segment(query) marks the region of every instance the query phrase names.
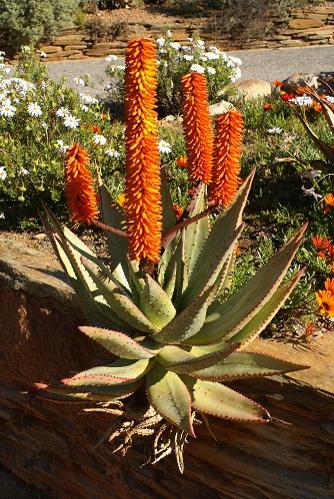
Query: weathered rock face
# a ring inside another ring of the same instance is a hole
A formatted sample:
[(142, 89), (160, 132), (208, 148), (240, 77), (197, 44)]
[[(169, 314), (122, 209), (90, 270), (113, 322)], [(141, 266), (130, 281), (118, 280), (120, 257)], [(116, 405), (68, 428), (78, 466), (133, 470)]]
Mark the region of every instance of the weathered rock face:
[(283, 82), (282, 90), (289, 92), (294, 92), (300, 87), (309, 86), (317, 90), (318, 92), (326, 94), (331, 95), (334, 90), (334, 72), (324, 72), (319, 74), (309, 73), (296, 73), (292, 75), (285, 80)]
[(249, 79), (247, 80), (243, 80), (235, 85), (239, 93), (247, 100), (255, 99), (266, 96), (271, 94), (272, 88), (271, 90), (271, 85), (267, 81), (254, 79)]
[(312, 365), (311, 369), (289, 376), (240, 383), (233, 385), (239, 390), (253, 397), (268, 408), (275, 419), (268, 425), (235, 424), (211, 418), (210, 423), (216, 441), (203, 426), (198, 429), (198, 438), (187, 445), (185, 459), (186, 470), (183, 476), (179, 474), (172, 458), (155, 466), (142, 466), (148, 459), (148, 444), (137, 442), (125, 457), (112, 453), (113, 447), (108, 443), (96, 444), (111, 425), (118, 423), (112, 415), (84, 413), (76, 407), (38, 401), (26, 392), (37, 381), (49, 382), (98, 362), (104, 354), (77, 332), (76, 325), (84, 321), (78, 305), (52, 256), (43, 255), (0, 237), (0, 331), (1, 339), (0, 362), (0, 462), (24, 480), (46, 491), (47, 497), (92, 499), (129, 498), (148, 499), (152, 497), (206, 499), (210, 497), (233, 498), (268, 498), (327, 499), (334, 494), (333, 470), (334, 432), (334, 336), (329, 333), (317, 342), (312, 350), (298, 350), (285, 343), (259, 341), (255, 347), (274, 355), (278, 352), (297, 362)]

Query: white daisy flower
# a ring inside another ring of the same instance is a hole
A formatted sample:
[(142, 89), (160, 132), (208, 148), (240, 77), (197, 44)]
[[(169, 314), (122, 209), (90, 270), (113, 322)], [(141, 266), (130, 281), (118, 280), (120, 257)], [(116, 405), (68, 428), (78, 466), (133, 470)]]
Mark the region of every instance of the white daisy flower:
[(160, 140), (158, 144), (158, 149), (160, 153), (164, 154), (168, 154), (172, 152), (171, 145), (167, 142), (163, 140)]
[(45, 58), (47, 58), (47, 54), (43, 51), (41, 51), (39, 50), (38, 52), (40, 56), (40, 57)]
[(234, 83), (237, 80), (241, 78), (241, 71), (239, 67), (237, 67), (236, 69), (235, 67), (233, 74), (230, 79), (232, 80), (230, 81)]
[(266, 131), (270, 134), (281, 134), (283, 131), (283, 129), (279, 127), (274, 127), (269, 129)]
[(1, 212), (0, 215), (0, 219), (5, 219), (5, 215), (4, 212)]
[(106, 60), (104, 61), (109, 62), (116, 61), (118, 59), (117, 55), (111, 54), (109, 55), (104, 59)]
[(84, 86), (82, 87), (86, 86), (86, 84), (83, 78), (79, 77), (77, 77), (73, 78), (74, 81), (77, 86)]
[(90, 95), (82, 93), (80, 93), (80, 99), (86, 104), (97, 104), (99, 102), (98, 99)]
[(3, 181), (7, 178), (7, 172), (5, 167), (4, 166), (0, 166), (0, 180)]
[(63, 140), (59, 139), (55, 141), (57, 142), (56, 143), (58, 148), (58, 152), (60, 155), (64, 155), (69, 147), (69, 146), (64, 144)]
[(156, 42), (159, 47), (162, 47), (165, 43), (165, 38), (161, 37), (157, 39), (156, 38)]
[(207, 67), (206, 70), (208, 73), (209, 74), (213, 75), (216, 74), (216, 69), (212, 67)]
[(172, 32), (169, 30), (166, 31), (166, 36), (169, 38), (173, 37), (172, 36)]
[(111, 158), (119, 158), (121, 154), (117, 151), (111, 148), (108, 148), (105, 152), (107, 156), (109, 156)]
[(288, 102), (290, 102), (301, 107), (311, 107), (313, 104), (313, 99), (309, 96), (306, 94), (304, 94), (291, 99), (290, 98)]
[(10, 118), (9, 117), (15, 116), (14, 115), (16, 111), (16, 107), (12, 105), (11, 100), (7, 98), (3, 101), (1, 106), (0, 107), (0, 116), (6, 117)]
[(181, 46), (181, 44), (177, 42), (171, 42), (170, 45), (173, 49), (178, 50), (180, 50)]
[(202, 66), (198, 64), (192, 64), (190, 68), (191, 71), (196, 72), (203, 74), (204, 74), (205, 70), (206, 69)]
[(79, 126), (79, 119), (69, 114), (64, 118), (64, 125), (66, 128), (75, 129)]
[(203, 55), (209, 60), (215, 60), (219, 59), (219, 53), (215, 52), (205, 52)]
[(125, 65), (118, 65), (117, 68), (118, 69), (122, 71), (125, 71)]
[(240, 58), (232, 56), (228, 56), (229, 60), (235, 65), (239, 66), (242, 65), (242, 60)]
[(183, 57), (184, 60), (188, 61), (192, 61), (194, 59), (193, 55), (188, 54), (184, 54)]
[(326, 96), (326, 100), (330, 103), (334, 103), (334, 96)]
[(99, 145), (105, 145), (107, 141), (106, 137), (102, 136), (104, 135), (94, 134), (93, 136), (93, 140), (94, 144)]
[(38, 117), (42, 115), (42, 110), (38, 103), (37, 102), (33, 102), (28, 105), (28, 114), (33, 117)]
[(87, 112), (89, 111), (89, 107), (87, 105), (83, 104), (80, 106), (80, 107), (82, 111)]
[(29, 175), (29, 171), (26, 169), (22, 167), (20, 170), (19, 174), (25, 176)]
[(56, 111), (56, 116), (62, 118), (66, 117), (66, 116), (70, 115), (70, 112), (68, 108), (62, 107), (60, 108)]

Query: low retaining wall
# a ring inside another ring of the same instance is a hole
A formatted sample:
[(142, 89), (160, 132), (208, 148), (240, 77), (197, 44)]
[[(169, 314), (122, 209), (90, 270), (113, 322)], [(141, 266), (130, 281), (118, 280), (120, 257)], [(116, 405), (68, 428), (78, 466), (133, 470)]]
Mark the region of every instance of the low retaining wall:
[(153, 37), (161, 36), (167, 28), (171, 30), (176, 41), (187, 44), (187, 38), (197, 33), (205, 40), (212, 43), (225, 50), (265, 48), (303, 47), (322, 44), (334, 44), (334, 5), (332, 6), (315, 6), (298, 9), (293, 9), (288, 12), (286, 18), (276, 17), (270, 17), (271, 30), (262, 40), (260, 37), (243, 39), (240, 33), (230, 27), (230, 22), (217, 14), (216, 18), (208, 19), (190, 19), (171, 24), (165, 23), (158, 24), (153, 22), (131, 22), (131, 9), (128, 14), (129, 20), (124, 26), (122, 33), (110, 41), (99, 42), (92, 39), (83, 29), (75, 28), (65, 29), (52, 43), (40, 45), (40, 49), (47, 54), (47, 61), (53, 61), (65, 59), (72, 60), (94, 57), (104, 57), (109, 54), (124, 55), (128, 38), (140, 34)]
[(198, 439), (191, 439), (185, 450), (185, 474), (179, 474), (172, 456), (154, 466), (147, 464), (149, 440), (137, 441), (125, 457), (113, 453), (113, 446), (107, 442), (96, 445), (106, 431), (115, 421), (116, 416), (83, 412), (66, 404), (52, 404), (34, 399), (28, 392), (35, 381), (51, 382), (76, 371), (90, 367), (101, 354), (88, 339), (79, 334), (75, 327), (83, 321), (74, 298), (52, 256), (31, 250), (19, 243), (0, 236), (0, 440), (0, 463), (25, 481), (43, 490), (48, 498), (115, 499), (187, 498), (192, 499), (222, 498), (265, 499), (327, 499), (334, 496), (333, 472), (334, 434), (334, 336), (330, 332), (316, 342), (311, 350), (294, 349), (290, 344), (261, 341), (256, 345), (269, 354), (284, 356), (295, 362), (311, 365), (309, 370), (297, 372), (289, 376), (239, 382), (233, 386), (263, 404), (275, 419), (267, 425), (237, 424), (210, 418), (210, 425), (215, 441), (203, 425), (197, 429)]

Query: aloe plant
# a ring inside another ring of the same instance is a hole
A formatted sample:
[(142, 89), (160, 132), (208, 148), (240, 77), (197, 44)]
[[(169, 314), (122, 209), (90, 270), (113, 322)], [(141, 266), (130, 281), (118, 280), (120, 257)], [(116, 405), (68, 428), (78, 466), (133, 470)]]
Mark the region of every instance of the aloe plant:
[[(47, 208), (43, 221), (58, 257), (83, 306), (89, 324), (79, 328), (82, 333), (101, 345), (110, 355), (110, 362), (76, 374), (55, 385), (41, 387), (37, 393), (39, 397), (61, 401), (98, 402), (128, 397), (141, 387), (145, 387), (149, 402), (167, 421), (194, 436), (192, 411), (233, 420), (253, 422), (268, 422), (270, 417), (266, 409), (221, 383), (241, 378), (276, 375), (305, 368), (289, 361), (249, 350), (248, 346), (264, 329), (287, 299), (303, 273), (302, 269), (290, 280), (282, 281), (302, 240), (306, 227), (302, 227), (268, 262), (262, 269), (234, 294), (224, 298), (233, 267), (235, 246), (243, 228), (242, 215), (254, 175), (253, 171), (242, 185), (233, 204), (228, 209), (214, 217), (200, 214), (206, 211), (206, 190), (203, 185), (198, 187), (188, 208), (188, 219), (176, 225), (165, 177), (163, 174), (163, 205), (165, 238), (166, 244), (160, 260), (153, 271), (147, 272), (128, 259), (126, 239), (107, 232), (111, 265), (107, 265), (68, 228), (61, 225), (57, 219)], [(100, 197), (104, 222), (116, 227), (123, 228), (122, 213), (113, 203), (105, 187), (100, 184)]]
[[(266, 409), (222, 383), (241, 378), (276, 375), (305, 368), (289, 361), (249, 350), (248, 345), (260, 334), (292, 292), (303, 273), (303, 269), (286, 281), (283, 281), (306, 229), (305, 225), (274, 255), (262, 269), (234, 294), (229, 292), (237, 242), (243, 229), (242, 216), (255, 172), (250, 174), (237, 193), (242, 125), (240, 115), (235, 112), (221, 120), (216, 130), (215, 149), (209, 114), (205, 77), (197, 73), (186, 74), (182, 81), (184, 93), (184, 125), (190, 164), (189, 169), (190, 179), (195, 183), (194, 194), (180, 222), (176, 223), (165, 171), (160, 169), (157, 143), (158, 125), (155, 108), (156, 66), (154, 43), (146, 38), (129, 41), (126, 59), (125, 83), (126, 97), (126, 184), (124, 212), (114, 204), (103, 182), (99, 181), (99, 208), (88, 165), (88, 156), (77, 143), (68, 150), (66, 160), (67, 193), (73, 220), (93, 224), (106, 232), (109, 251), (109, 264), (105, 263), (68, 228), (61, 225), (51, 211), (45, 208), (43, 223), (61, 263), (85, 310), (86, 324), (80, 327), (81, 332), (103, 347), (110, 358), (108, 362), (76, 374), (52, 386), (38, 386), (37, 396), (57, 401), (106, 402), (127, 397), (144, 388), (149, 402), (158, 415), (179, 431), (194, 436), (194, 413), (247, 422), (268, 422), (270, 417)], [(226, 190), (227, 196), (210, 195), (213, 183), (216, 190)], [(100, 210), (103, 222), (96, 219)]]

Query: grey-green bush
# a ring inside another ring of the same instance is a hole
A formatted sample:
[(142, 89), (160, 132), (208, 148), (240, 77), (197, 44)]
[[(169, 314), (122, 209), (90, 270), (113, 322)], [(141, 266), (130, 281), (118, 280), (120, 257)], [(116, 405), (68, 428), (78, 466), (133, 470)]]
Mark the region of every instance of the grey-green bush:
[(79, 7), (79, 0), (0, 0), (0, 30), (2, 42), (6, 44), (7, 52), (14, 52), (18, 50), (21, 45), (35, 44), (42, 40), (51, 40), (64, 27), (74, 18), (76, 12)]

